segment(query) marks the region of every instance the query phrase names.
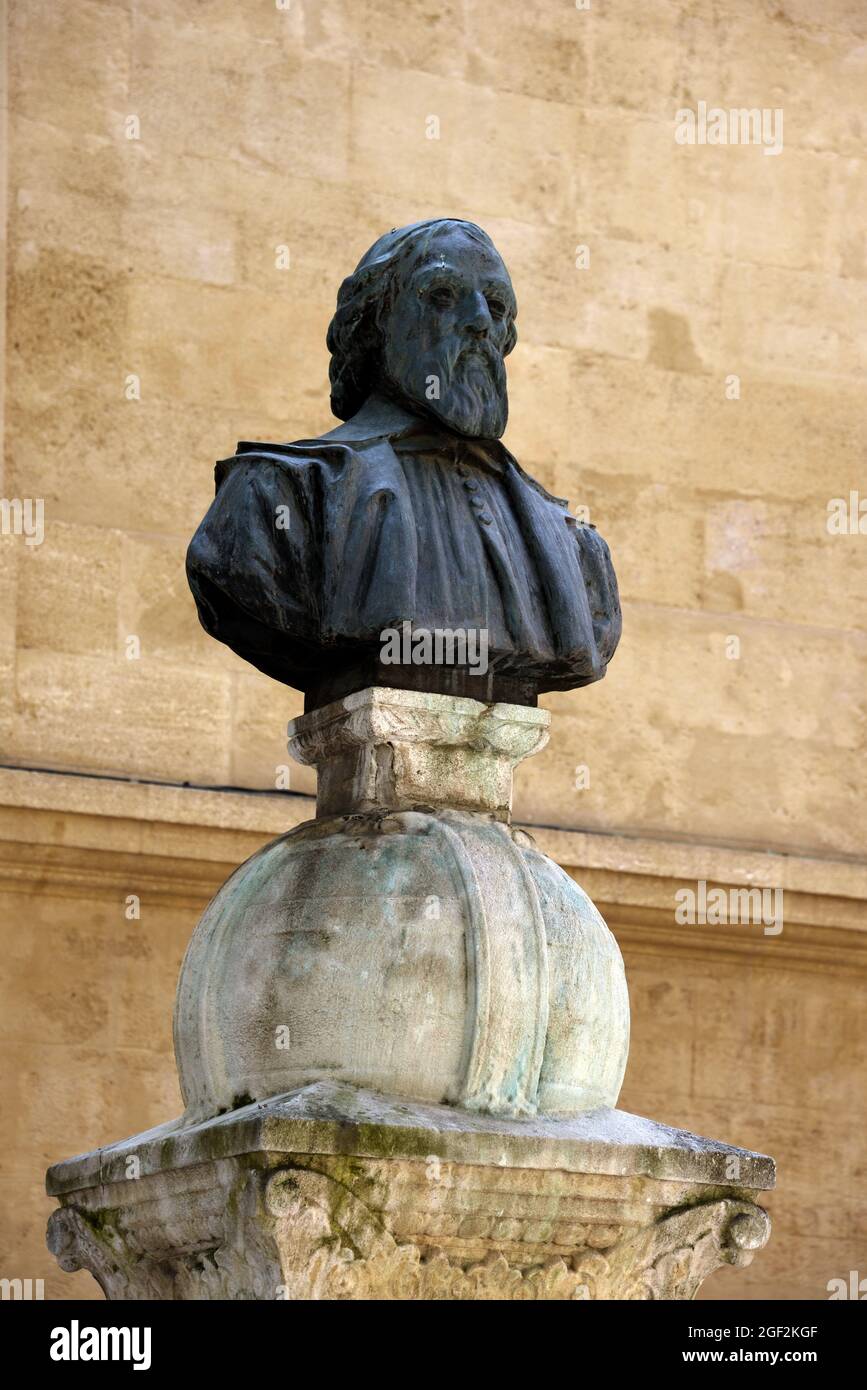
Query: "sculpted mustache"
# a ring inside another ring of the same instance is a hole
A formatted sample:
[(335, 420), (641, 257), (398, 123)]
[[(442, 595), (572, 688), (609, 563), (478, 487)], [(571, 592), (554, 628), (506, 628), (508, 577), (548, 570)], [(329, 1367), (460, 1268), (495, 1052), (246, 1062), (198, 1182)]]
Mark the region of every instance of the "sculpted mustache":
[(447, 363), (449, 375), (476, 359), (480, 359), (491, 375), (496, 378), (502, 370), (502, 357), (495, 347), (484, 340), (463, 345), (455, 354), (449, 353)]

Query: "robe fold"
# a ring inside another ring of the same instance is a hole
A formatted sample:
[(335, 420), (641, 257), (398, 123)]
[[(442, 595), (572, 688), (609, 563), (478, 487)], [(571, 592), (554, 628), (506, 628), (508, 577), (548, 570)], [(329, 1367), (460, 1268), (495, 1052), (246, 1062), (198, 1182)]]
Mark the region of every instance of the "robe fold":
[[(479, 680), (477, 699), (511, 698), (534, 704), (537, 692), (585, 685), (602, 677), (620, 637), (621, 617), (616, 580), (605, 540), (526, 474), (500, 442), (464, 440), (419, 417), (405, 415), (390, 428), (347, 424), (320, 438), (284, 445), (241, 442), (235, 456), (216, 465), (216, 498), (188, 546), (187, 573), (204, 628), (266, 674), (308, 693), (308, 708), (341, 691), (341, 672), (375, 672), (361, 683), (406, 684), (399, 671), (377, 666), (385, 631), (409, 622), (414, 629), (482, 630), (487, 634), (488, 681)], [(431, 670), (412, 674), (415, 688), (458, 690)], [(476, 693), (472, 676), (459, 693)]]

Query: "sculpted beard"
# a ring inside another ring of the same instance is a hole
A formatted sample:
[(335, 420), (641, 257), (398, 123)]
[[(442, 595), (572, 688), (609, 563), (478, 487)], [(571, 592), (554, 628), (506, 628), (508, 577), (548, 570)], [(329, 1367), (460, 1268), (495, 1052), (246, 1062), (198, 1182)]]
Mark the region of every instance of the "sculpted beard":
[[(467, 345), (458, 341), (448, 340), (443, 343), (434, 357), (427, 356), (424, 366), (424, 373), (417, 384), (408, 373), (406, 378), (394, 383), (405, 396), (457, 432), (468, 437), (493, 439), (501, 437), (505, 430), (508, 416), (508, 402), (505, 363), (499, 351), (490, 343), (481, 341)], [(427, 381), (431, 375), (439, 381), (439, 398), (428, 398)]]

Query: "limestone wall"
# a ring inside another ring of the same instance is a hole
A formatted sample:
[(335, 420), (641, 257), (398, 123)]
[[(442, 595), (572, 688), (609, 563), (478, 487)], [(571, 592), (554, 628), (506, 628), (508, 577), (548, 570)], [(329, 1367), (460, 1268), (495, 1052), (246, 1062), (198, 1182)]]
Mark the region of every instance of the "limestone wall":
[[(231, 815), (257, 800), (231, 797), (217, 833), (187, 799), (155, 818), (123, 812), (123, 779), (273, 791), (299, 697), (258, 675), (200, 631), (183, 573), (184, 546), (212, 496), (212, 464), (242, 438), (291, 439), (328, 429), (326, 329), (339, 280), (383, 229), (445, 213), (482, 222), (509, 263), (519, 299), (519, 345), (510, 360), (512, 419), (506, 441), (527, 469), (590, 516), (610, 542), (624, 601), (624, 639), (604, 683), (544, 700), (556, 715), (550, 748), (519, 775), (517, 816), (527, 823), (600, 833), (567, 841), (558, 855), (604, 903), (631, 970), (635, 1038), (623, 1105), (777, 1155), (782, 1169), (777, 1234), (748, 1275), (732, 1276), (731, 1294), (816, 1297), (867, 1248), (863, 1173), (864, 892), (854, 864), (867, 854), (863, 793), (867, 535), (828, 533), (828, 500), (866, 494), (863, 413), (867, 271), (863, 93), (867, 68), (867, 13), (857, 0), (662, 0), (658, 3), (460, 0), (298, 0), (227, 3), (11, 0), (8, 12), (6, 396), (3, 498), (44, 502), (44, 538), (0, 534), (0, 760), (55, 775), (8, 774), (2, 786), (3, 971), (12, 1001), (2, 1012), (5, 1178), (0, 1275), (48, 1278), (55, 1295), (68, 1287), (42, 1249), (41, 1172), (50, 1160), (153, 1124), (176, 1109), (169, 1031), (176, 964), (214, 877), (280, 828), (270, 821), (230, 835)], [(674, 889), (703, 879), (735, 883), (743, 856), (761, 855), (771, 885), (795, 862), (818, 866), (780, 938), (675, 928)], [(674, 114), (699, 105), (783, 110), (783, 149), (677, 144)], [(62, 809), (72, 786), (88, 786), (100, 809)], [(181, 858), (183, 889), (160, 890), (164, 860)], [(123, 916), (127, 894), (159, 899), (136, 923)], [(691, 852), (671, 873), (651, 867), (681, 845)], [(603, 883), (591, 855), (601, 842), (613, 847)], [(292, 790), (311, 793), (310, 771), (292, 766)], [(636, 842), (650, 845), (647, 871), (629, 858)]]

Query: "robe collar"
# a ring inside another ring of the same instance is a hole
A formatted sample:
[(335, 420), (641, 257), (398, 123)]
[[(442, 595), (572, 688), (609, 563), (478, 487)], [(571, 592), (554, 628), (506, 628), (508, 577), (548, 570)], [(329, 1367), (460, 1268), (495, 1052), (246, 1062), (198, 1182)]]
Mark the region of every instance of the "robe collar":
[(291, 452), (295, 454), (309, 448), (321, 449), (329, 444), (355, 446), (384, 441), (412, 450), (435, 450), (447, 457), (474, 462), (500, 473), (513, 467), (523, 480), (545, 499), (563, 508), (568, 507), (568, 500), (553, 496), (535, 479), (524, 471), (509, 450), (497, 439), (476, 439), (457, 435), (430, 417), (424, 417), (375, 391), (351, 419), (320, 436), (294, 441), (290, 444), (278, 445), (239, 441), (236, 454)]

